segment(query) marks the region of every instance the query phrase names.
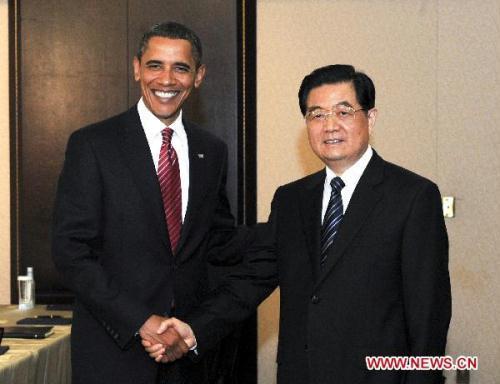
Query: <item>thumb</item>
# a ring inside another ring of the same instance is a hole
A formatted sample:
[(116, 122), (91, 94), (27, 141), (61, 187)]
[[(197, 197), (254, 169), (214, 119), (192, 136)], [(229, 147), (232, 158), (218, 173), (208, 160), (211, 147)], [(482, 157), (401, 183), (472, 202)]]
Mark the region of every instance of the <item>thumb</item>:
[(173, 324), (172, 319), (166, 319), (168, 320), (163, 320), (160, 325), (156, 333), (159, 334), (161, 334), (167, 330), (168, 328), (173, 326)]

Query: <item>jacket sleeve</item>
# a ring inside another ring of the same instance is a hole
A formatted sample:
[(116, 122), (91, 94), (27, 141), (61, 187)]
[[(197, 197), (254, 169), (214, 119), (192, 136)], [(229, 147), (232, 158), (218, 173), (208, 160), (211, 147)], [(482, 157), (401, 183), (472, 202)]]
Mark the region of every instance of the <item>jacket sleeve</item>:
[[(238, 234), (239, 240), (232, 245), (244, 250), (244, 255), (242, 263), (236, 266), (223, 284), (213, 291), (207, 301), (203, 303), (201, 307), (185, 319), (181, 319), (190, 324), (196, 337), (200, 355), (212, 348), (240, 322), (252, 314), (260, 303), (273, 292), (278, 285), (278, 273), (275, 249), (275, 222), (273, 218), (276, 214), (275, 208), (273, 208), (268, 222), (259, 224)], [(277, 206), (273, 201), (273, 207)]]
[[(448, 329), (451, 316), (451, 292), (448, 265), (448, 239), (442, 211), (441, 198), (436, 184), (426, 183), (416, 195), (404, 230), (401, 254), (401, 260), (404, 308), (411, 356), (441, 356), (445, 354), (445, 349)], [(408, 371), (405, 384), (441, 383), (443, 379), (440, 371)]]
[(121, 289), (114, 278), (102, 268), (99, 258), (103, 256), (103, 183), (98, 161), (88, 137), (81, 131), (77, 131), (69, 138), (63, 169), (59, 179), (54, 211), (52, 239), (52, 253), (54, 262), (65, 284), (73, 291), (77, 298), (103, 326), (121, 348), (125, 348), (138, 330), (151, 313), (143, 304), (132, 298)]

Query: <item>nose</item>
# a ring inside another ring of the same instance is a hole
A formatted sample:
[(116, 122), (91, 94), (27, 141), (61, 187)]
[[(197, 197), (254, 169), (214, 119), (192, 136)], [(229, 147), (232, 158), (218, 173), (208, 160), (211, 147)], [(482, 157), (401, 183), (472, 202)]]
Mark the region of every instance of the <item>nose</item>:
[(162, 85), (169, 85), (174, 84), (176, 80), (173, 71), (169, 68), (167, 68), (163, 70), (157, 80)]
[(330, 131), (332, 131), (338, 129), (338, 125), (339, 119), (338, 119), (336, 114), (335, 113), (331, 113), (327, 115), (325, 120), (323, 124), (325, 130)]

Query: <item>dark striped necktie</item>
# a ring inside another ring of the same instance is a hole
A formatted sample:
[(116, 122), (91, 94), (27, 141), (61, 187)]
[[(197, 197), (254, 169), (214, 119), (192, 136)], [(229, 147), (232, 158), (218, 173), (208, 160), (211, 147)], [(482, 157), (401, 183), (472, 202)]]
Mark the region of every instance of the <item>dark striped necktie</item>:
[(340, 177), (336, 177), (332, 179), (330, 184), (332, 188), (331, 194), (323, 222), (321, 234), (321, 255), (320, 264), (323, 265), (327, 257), (329, 249), (333, 243), (340, 224), (343, 217), (343, 208), (341, 192), (342, 189), (345, 185)]
[(179, 242), (182, 224), (182, 199), (180, 175), (179, 165), (177, 155), (171, 142), (173, 133), (172, 129), (167, 127), (162, 132), (162, 147), (161, 145), (158, 167), (158, 176), (162, 197), (167, 226), (172, 252), (174, 253)]

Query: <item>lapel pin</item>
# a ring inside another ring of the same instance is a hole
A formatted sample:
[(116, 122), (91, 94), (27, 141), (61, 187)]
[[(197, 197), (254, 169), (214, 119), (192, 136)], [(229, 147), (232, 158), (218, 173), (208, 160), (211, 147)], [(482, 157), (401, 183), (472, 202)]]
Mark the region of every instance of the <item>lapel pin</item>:
[(197, 154), (198, 158), (203, 159), (204, 159), (204, 154), (203, 153), (199, 153)]

